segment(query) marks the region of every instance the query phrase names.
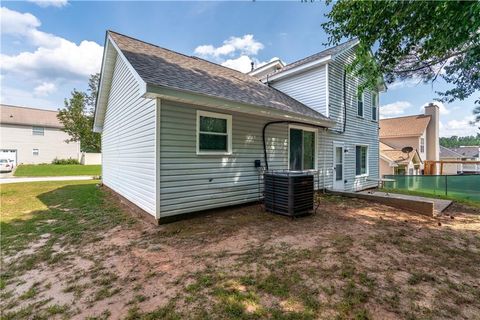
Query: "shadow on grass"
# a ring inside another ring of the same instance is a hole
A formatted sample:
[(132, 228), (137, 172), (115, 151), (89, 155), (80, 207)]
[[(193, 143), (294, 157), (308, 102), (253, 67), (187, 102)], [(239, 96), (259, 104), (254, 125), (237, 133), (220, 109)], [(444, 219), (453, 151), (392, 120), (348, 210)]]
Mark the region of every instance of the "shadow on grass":
[(28, 193), (29, 183), (23, 186), (12, 186), (19, 189), (9, 196), (22, 197), (22, 187), (25, 188), (25, 201), (32, 201), (34, 197), (40, 200), (48, 209), (44, 210), (34, 210), (26, 216), (19, 213), (19, 218), (1, 222), (1, 248), (4, 256), (14, 256), (23, 250), (27, 252), (18, 259), (12, 259), (10, 268), (15, 266), (15, 271), (32, 269), (40, 262), (51, 262), (55, 254), (54, 246), (58, 249), (70, 245), (78, 245), (100, 240), (105, 232), (118, 225), (133, 222), (130, 218), (110, 201), (102, 191), (93, 183), (74, 183), (70, 185), (64, 185), (55, 189), (51, 189), (52, 184), (44, 184), (52, 190), (36, 195)]

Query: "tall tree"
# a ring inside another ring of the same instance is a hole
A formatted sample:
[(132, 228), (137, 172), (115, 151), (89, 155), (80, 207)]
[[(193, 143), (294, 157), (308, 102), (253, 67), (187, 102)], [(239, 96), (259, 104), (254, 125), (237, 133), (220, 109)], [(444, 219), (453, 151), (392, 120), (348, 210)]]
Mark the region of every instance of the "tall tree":
[(473, 94), (477, 95), (474, 110), (476, 122), (480, 122), (480, 1), (363, 1), (337, 0), (327, 16), (330, 20), (322, 25), (324, 29), (329, 35), (329, 44), (337, 44), (344, 38), (358, 38), (360, 42), (356, 51), (356, 57), (348, 69), (355, 74), (366, 79), (363, 88), (376, 86), (382, 74), (387, 84), (399, 79), (414, 78), (427, 83), (435, 81), (439, 76), (452, 85), (452, 89), (442, 92), (437, 92), (439, 101), (448, 102), (465, 99)]
[(99, 78), (99, 73), (90, 76), (87, 92), (82, 92), (75, 89), (73, 90), (69, 99), (65, 99), (64, 108), (60, 109), (57, 117), (64, 126), (63, 130), (70, 135), (69, 141), (80, 141), (81, 150), (87, 152), (101, 152), (101, 135), (92, 131), (94, 119), (94, 115), (95, 103), (97, 95), (97, 90)]

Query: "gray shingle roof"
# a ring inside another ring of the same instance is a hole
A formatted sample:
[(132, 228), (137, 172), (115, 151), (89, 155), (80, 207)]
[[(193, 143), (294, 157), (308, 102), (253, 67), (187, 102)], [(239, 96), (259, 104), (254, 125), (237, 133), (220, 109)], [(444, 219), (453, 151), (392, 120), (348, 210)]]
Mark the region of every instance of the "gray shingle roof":
[(117, 33), (109, 31), (110, 36), (139, 75), (147, 84), (192, 92), (252, 105), (256, 105), (302, 115), (320, 120), (329, 120), (327, 117), (285, 94), (260, 82), (256, 78), (229, 68), (195, 57), (185, 55)]
[(440, 147), (440, 158), (460, 158), (463, 156), (448, 148), (441, 146)]
[(461, 146), (463, 147), (452, 148), (453, 151), (459, 154), (463, 157), (468, 158), (476, 158), (480, 157), (480, 146)]
[(15, 106), (0, 104), (0, 123), (5, 124), (10, 124), (30, 126), (38, 126), (56, 128), (63, 128), (63, 126), (57, 118), (58, 111)]

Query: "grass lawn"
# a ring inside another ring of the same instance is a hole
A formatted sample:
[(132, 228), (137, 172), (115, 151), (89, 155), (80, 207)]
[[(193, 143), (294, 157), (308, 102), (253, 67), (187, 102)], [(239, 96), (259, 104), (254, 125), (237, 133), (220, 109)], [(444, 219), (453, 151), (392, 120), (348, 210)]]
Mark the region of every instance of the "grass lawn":
[(99, 176), (101, 173), (101, 165), (63, 165), (43, 164), (38, 165), (19, 165), (16, 170), (14, 175), (20, 177), (30, 177), (53, 176), (71, 176), (84, 175)]
[(71, 318), (108, 319), (475, 319), (480, 313), (480, 285), (478, 278), (480, 259), (480, 209), (454, 204), (447, 211), (448, 215), (432, 218), (361, 200), (329, 196), (321, 196), (318, 214), (293, 220), (263, 212), (258, 204), (211, 211), (191, 219), (155, 227), (131, 218), (116, 206), (108, 194), (93, 181), (47, 182), (9, 184), (1, 187), (2, 213), (0, 219), (1, 233), (2, 267), (0, 281), (1, 319), (67, 319)]

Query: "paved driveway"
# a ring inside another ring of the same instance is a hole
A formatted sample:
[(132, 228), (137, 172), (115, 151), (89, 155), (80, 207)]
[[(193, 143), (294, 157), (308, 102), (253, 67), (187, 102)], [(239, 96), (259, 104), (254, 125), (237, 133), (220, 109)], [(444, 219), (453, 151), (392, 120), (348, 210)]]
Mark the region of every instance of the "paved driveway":
[(8, 178), (13, 177), (13, 172), (1, 172), (0, 175), (0, 180), (1, 182), (4, 178)]
[(43, 177), (4, 177), (2, 173), (2, 176), (0, 176), (0, 184), (14, 183), (25, 182), (29, 182), (50, 181), (59, 181), (80, 180), (91, 180), (95, 178), (92, 176), (65, 176)]

